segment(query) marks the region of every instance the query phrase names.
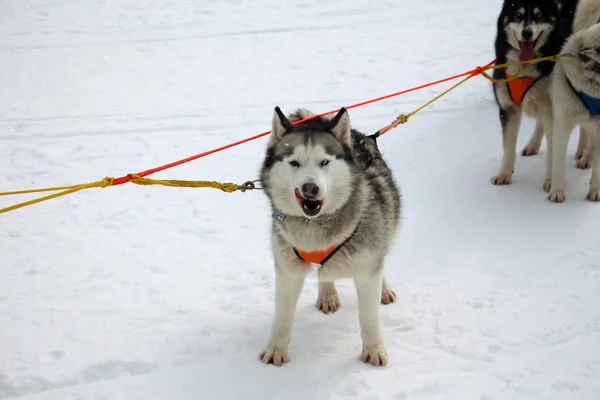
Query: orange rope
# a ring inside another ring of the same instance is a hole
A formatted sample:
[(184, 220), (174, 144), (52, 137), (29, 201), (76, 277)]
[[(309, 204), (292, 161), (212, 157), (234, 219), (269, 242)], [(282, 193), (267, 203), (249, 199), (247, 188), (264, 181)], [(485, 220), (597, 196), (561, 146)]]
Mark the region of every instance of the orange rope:
[[(272, 132), (269, 130), (248, 138), (244, 139), (198, 154), (189, 157), (178, 161), (154, 168), (139, 172), (135, 174), (129, 174), (121, 177), (115, 178), (112, 185), (114, 186), (130, 182), (133, 179), (132, 176), (143, 177), (175, 167), (236, 146), (249, 142), (267, 135)], [(345, 107), (347, 109), (352, 109), (391, 98), (422, 89), (462, 77), (472, 75), (477, 75), (483, 73), (486, 68), (494, 64), (497, 61), (495, 60), (482, 67), (478, 67), (463, 73), (401, 91), (358, 103)], [(294, 122), (293, 125), (300, 124), (316, 118), (321, 117), (338, 112), (340, 108), (319, 114), (318, 114), (302, 120)]]

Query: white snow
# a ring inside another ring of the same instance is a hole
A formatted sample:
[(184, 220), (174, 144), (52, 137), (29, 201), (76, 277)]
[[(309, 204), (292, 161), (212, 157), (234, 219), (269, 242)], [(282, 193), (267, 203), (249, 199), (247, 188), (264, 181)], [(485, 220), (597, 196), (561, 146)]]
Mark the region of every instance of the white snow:
[[(343, 308), (332, 316), (316, 311), (316, 277), (309, 277), (300, 300), (290, 349), (291, 363), (280, 369), (259, 363), (258, 354), (268, 337), (273, 312), (274, 276), (268, 238), (270, 217), (265, 196), (260, 192), (227, 194), (213, 189), (184, 189), (128, 185), (106, 189), (92, 189), (0, 216), (0, 398), (45, 399), (414, 399), (475, 400), (597, 399), (600, 394), (600, 205), (585, 201), (590, 171), (578, 171), (570, 158), (566, 204), (549, 204), (542, 189), (545, 155), (518, 159), (514, 185), (494, 188), (489, 181), (501, 165), (501, 128), (489, 82), (478, 77), (381, 138), (379, 143), (404, 193), (404, 223), (385, 269), (399, 301), (380, 310), (391, 363), (381, 370), (359, 362), (360, 342), (355, 291), (349, 280), (338, 284)], [(501, 1), (464, 0), (398, 1), (266, 0), (250, 1), (82, 0), (2, 0), (0, 8), (0, 190), (15, 190), (86, 182), (150, 168), (268, 130), (275, 105), (289, 112), (300, 105), (320, 113), (458, 73), (492, 61), (495, 24)], [(154, 175), (159, 178), (241, 181), (257, 178), (266, 138)], [(369, 134), (433, 97), (449, 83), (349, 111), (354, 125)], [(525, 144), (533, 127), (532, 119), (524, 119), (518, 148)], [(0, 208), (22, 199), (0, 198)], [(575, 134), (569, 157), (574, 155)]]

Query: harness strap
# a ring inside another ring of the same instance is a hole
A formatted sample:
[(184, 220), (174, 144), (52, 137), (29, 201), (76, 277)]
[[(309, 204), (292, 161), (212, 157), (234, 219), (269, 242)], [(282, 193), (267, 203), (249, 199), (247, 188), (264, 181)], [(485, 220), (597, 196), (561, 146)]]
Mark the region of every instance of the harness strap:
[(600, 98), (596, 98), (589, 95), (582, 91), (577, 91), (569, 79), (567, 77), (567, 81), (571, 89), (575, 92), (582, 102), (588, 111), (591, 116), (596, 116), (600, 115)]
[(307, 251), (300, 250), (294, 247), (292, 247), (297, 257), (304, 261), (311, 262), (315, 264), (323, 265), (329, 260), (342, 248), (352, 239), (360, 227), (360, 222), (353, 232), (341, 243), (336, 246), (333, 246), (325, 250)]
[[(507, 83), (507, 87), (512, 100), (517, 104), (521, 105), (523, 101), (525, 96), (529, 90), (541, 77), (536, 79), (530, 76), (526, 76), (510, 80)], [(505, 70), (505, 75), (507, 79), (511, 79), (511, 75)]]

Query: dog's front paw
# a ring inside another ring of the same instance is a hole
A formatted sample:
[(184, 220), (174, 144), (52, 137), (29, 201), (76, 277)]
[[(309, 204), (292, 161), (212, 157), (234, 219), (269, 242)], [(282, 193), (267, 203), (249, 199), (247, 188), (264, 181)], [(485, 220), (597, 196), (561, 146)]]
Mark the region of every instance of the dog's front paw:
[(321, 311), (326, 314), (335, 312), (339, 309), (341, 305), (339, 297), (336, 291), (333, 293), (323, 293), (319, 294), (316, 304), (316, 307)]
[(507, 185), (511, 184), (512, 180), (512, 174), (501, 173), (491, 178), (491, 183), (494, 185)]
[(551, 179), (546, 179), (544, 182), (543, 188), (545, 192), (549, 193), (551, 189)]
[(274, 344), (269, 343), (266, 347), (260, 354), (260, 358), (262, 363), (268, 364), (272, 364), (279, 367), (289, 362), (288, 350), (288, 346), (278, 346)]
[(550, 193), (548, 197), (548, 200), (554, 203), (562, 203), (566, 200), (566, 196), (564, 192), (564, 190), (558, 190), (552, 189), (554, 190), (550, 190)]
[(539, 150), (540, 145), (528, 144), (523, 148), (522, 153), (521, 151), (522, 156), (530, 156), (537, 155)]
[(582, 149), (578, 149), (576, 153), (575, 158), (577, 160), (579, 160), (586, 157), (587, 153), (588, 153), (588, 149), (584, 149), (586, 148)]
[(600, 202), (600, 190), (596, 190), (590, 189), (590, 191), (588, 193), (586, 198), (590, 201), (595, 202)]
[(392, 303), (396, 302), (396, 295), (394, 291), (388, 286), (387, 285), (382, 288), (382, 290), (381, 303), (386, 305)]
[(370, 346), (363, 346), (361, 357), (363, 362), (371, 364), (375, 366), (383, 366), (387, 365), (388, 361), (388, 357), (387, 352), (383, 344), (378, 344)]

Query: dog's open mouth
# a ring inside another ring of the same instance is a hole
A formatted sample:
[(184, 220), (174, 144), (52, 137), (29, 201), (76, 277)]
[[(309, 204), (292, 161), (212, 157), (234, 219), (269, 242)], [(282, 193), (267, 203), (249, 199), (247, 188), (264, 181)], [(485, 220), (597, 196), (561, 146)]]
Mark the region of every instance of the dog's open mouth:
[(538, 40), (536, 39), (537, 40), (527, 41), (519, 41), (520, 50), (519, 59), (522, 62), (531, 60), (535, 58), (535, 48)]
[[(600, 74), (600, 63), (597, 62), (593, 59), (584, 53), (582, 51), (579, 55), (580, 60), (585, 64), (585, 68), (594, 72), (598, 74)], [(586, 51), (587, 52), (590, 50)]]
[(303, 197), (300, 193), (298, 189), (295, 189), (295, 195), (299, 202), (305, 215), (310, 216), (315, 216), (319, 214), (321, 210), (322, 205), (322, 201), (313, 199), (308, 199)]

